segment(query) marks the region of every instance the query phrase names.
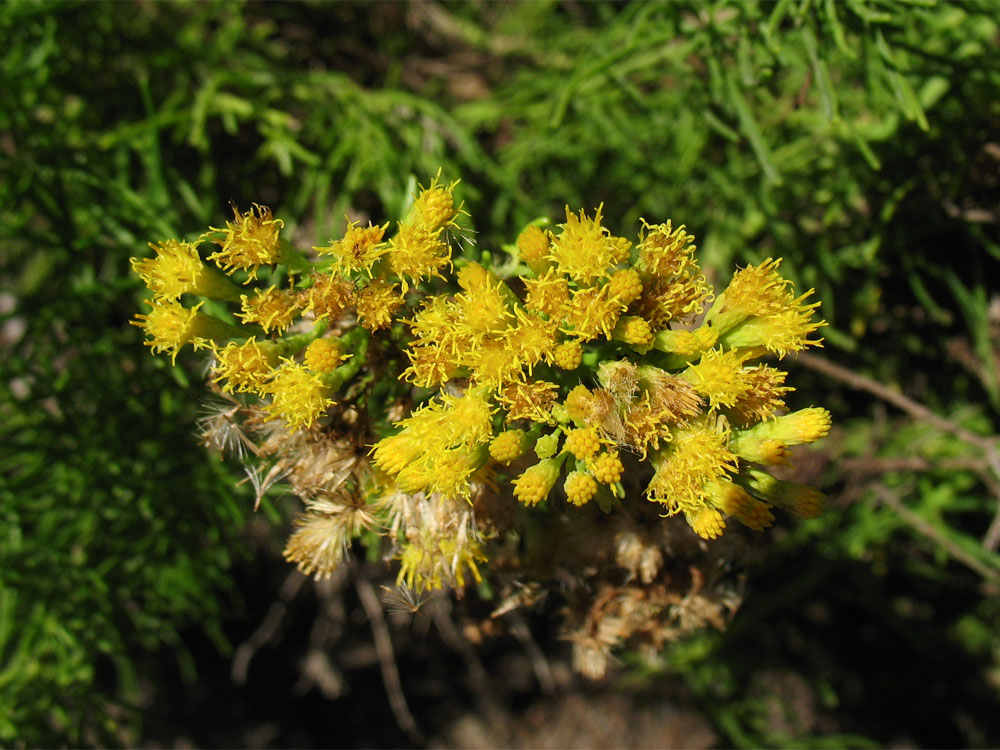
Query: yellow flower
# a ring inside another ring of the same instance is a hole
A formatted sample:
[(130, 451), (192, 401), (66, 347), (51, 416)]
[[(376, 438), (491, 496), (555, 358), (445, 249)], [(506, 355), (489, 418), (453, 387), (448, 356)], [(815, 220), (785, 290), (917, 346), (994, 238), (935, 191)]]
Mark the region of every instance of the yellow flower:
[(237, 268), (248, 272), (251, 279), (255, 279), (259, 266), (277, 263), (281, 260), (283, 249), (278, 235), (284, 224), (281, 220), (274, 219), (269, 208), (254, 204), (250, 210), (241, 214), (237, 208), (233, 205), (234, 221), (226, 223), (226, 227), (222, 229), (211, 227), (211, 231), (223, 232), (224, 238), (216, 243), (222, 248), (208, 257), (231, 275)]
[(520, 419), (525, 419), (545, 424), (553, 423), (552, 412), (552, 407), (558, 397), (558, 387), (555, 383), (539, 380), (527, 382), (515, 381), (504, 386), (498, 394), (497, 399), (502, 406), (508, 410), (508, 421)]
[(802, 518), (808, 519), (817, 517), (825, 505), (825, 496), (817, 489), (792, 482), (779, 480), (758, 469), (748, 468), (745, 473), (746, 487), (760, 499), (778, 506)]
[(355, 303), (355, 296), (354, 285), (350, 282), (329, 274), (312, 274), (312, 286), (299, 293), (299, 305), (303, 306), (303, 311), (312, 310), (317, 321), (326, 319), (332, 322), (337, 322), (344, 312)]
[(612, 236), (609, 230), (601, 225), (603, 204), (596, 209), (594, 219), (589, 218), (581, 209), (579, 216), (572, 214), (566, 206), (566, 223), (559, 225), (563, 231), (556, 237), (546, 258), (556, 264), (560, 271), (581, 284), (589, 284), (606, 275), (610, 268), (627, 260), (631, 243), (626, 239)]
[(654, 455), (652, 461), (656, 471), (646, 490), (650, 499), (665, 504), (670, 515), (683, 511), (686, 516), (696, 516), (705, 507), (709, 497), (708, 484), (724, 478), (737, 470), (737, 458), (728, 448), (730, 429), (723, 417), (703, 418), (687, 427), (674, 431), (672, 442)]
[(612, 338), (635, 347), (646, 348), (652, 346), (654, 334), (646, 320), (638, 316), (623, 316), (618, 321), (612, 333)]
[(406, 492), (439, 492), (448, 497), (469, 497), (471, 476), (485, 463), (487, 453), (484, 448), (492, 436), (492, 409), (485, 392), (472, 388), (461, 396), (444, 395), (431, 401), (398, 424), (396, 433), (376, 443), (373, 449), (373, 459), (376, 466), (391, 474), (396, 474), (397, 485)]
[(627, 306), (640, 297), (643, 290), (643, 284), (639, 272), (632, 268), (617, 270), (609, 276), (608, 288), (610, 296), (614, 298), (623, 306)]
[(439, 184), (440, 170), (428, 187), (421, 190), (413, 205), (411, 212), (412, 221), (419, 223), (431, 230), (448, 227), (457, 227), (456, 219), (461, 212), (461, 207), (455, 208), (453, 192), (459, 181), (457, 180), (445, 187)]
[(594, 478), (585, 472), (579, 471), (573, 471), (568, 474), (564, 483), (564, 490), (569, 501), (575, 505), (582, 506), (591, 500), (598, 490), (598, 485)]
[(783, 385), (787, 373), (768, 366), (757, 366), (750, 368), (745, 368), (743, 376), (749, 384), (748, 390), (738, 398), (727, 413), (730, 420), (735, 426), (744, 427), (766, 420), (773, 416), (776, 410), (784, 408), (784, 395), (795, 389)]
[(282, 333), (300, 313), (297, 296), (272, 286), (262, 290), (256, 290), (255, 295), (252, 299), (246, 295), (241, 295), (241, 305), (243, 312), (236, 315), (246, 324), (259, 324), (266, 334), (273, 330)]
[(772, 525), (774, 521), (774, 517), (768, 505), (752, 497), (742, 487), (724, 480), (708, 484), (706, 488), (712, 505), (727, 515), (734, 517), (749, 528), (759, 531)]
[(287, 358), (281, 367), (274, 371), (273, 377), (261, 390), (273, 400), (265, 408), (268, 414), (266, 419), (271, 420), (280, 418), (285, 420), (292, 431), (310, 428), (328, 408), (336, 403), (331, 397), (332, 389), (325, 384), (320, 374), (311, 371), (304, 366)]
[(690, 365), (680, 376), (691, 383), (699, 394), (709, 399), (710, 409), (714, 410), (720, 407), (732, 407), (752, 389), (754, 383), (743, 364), (749, 356), (746, 352), (734, 351), (725, 352), (720, 349), (705, 352), (698, 363)]
[(397, 585), (404, 583), (416, 591), (442, 588), (445, 583), (461, 589), (466, 585), (466, 570), (471, 574), (476, 583), (481, 582), (482, 578), (477, 565), (487, 560), (481, 541), (472, 537), (458, 538), (454, 536), (446, 536), (426, 530), (422, 530), (403, 544), (400, 554), (401, 565), (397, 580)]
[(355, 305), (359, 320), (364, 327), (371, 331), (388, 328), (392, 325), (393, 315), (404, 303), (404, 298), (400, 291), (399, 287), (380, 278), (375, 280), (371, 283), (357, 292)]
[(242, 343), (231, 342), (223, 348), (216, 348), (215, 354), (217, 361), (213, 369), (215, 375), (214, 382), (226, 381), (222, 388), (228, 392), (252, 392), (259, 393), (271, 375), (274, 367), (278, 363), (280, 347), (270, 341), (257, 342), (254, 336)]
[(327, 246), (314, 248), (317, 253), (334, 256), (334, 261), (332, 269), (335, 274), (343, 275), (353, 271), (364, 271), (371, 277), (371, 269), (375, 262), (388, 250), (382, 242), (386, 228), (390, 225), (361, 227), (358, 222), (349, 221), (342, 240), (333, 241)]
[(702, 507), (689, 511), (685, 511), (685, 517), (692, 530), (703, 539), (710, 540), (718, 538), (724, 530), (726, 525), (723, 516), (718, 510), (708, 507)]
[(534, 225), (529, 225), (518, 236), (516, 243), (521, 258), (535, 274), (541, 274), (551, 265), (547, 258), (550, 248), (550, 236), (545, 231)]
[(610, 485), (620, 481), (624, 472), (624, 468), (617, 450), (612, 450), (600, 454), (593, 458), (588, 464), (588, 468), (595, 479), (603, 484)]
[(567, 370), (573, 370), (580, 366), (582, 361), (583, 351), (582, 345), (577, 341), (566, 341), (556, 347), (553, 353), (553, 362), (557, 367)]
[(529, 506), (536, 505), (547, 497), (558, 478), (562, 462), (558, 459), (553, 458), (543, 460), (527, 469), (518, 477), (514, 481), (513, 495), (522, 503)]
[(185, 344), (191, 344), (195, 349), (207, 347), (212, 342), (220, 342), (237, 336), (241, 333), (238, 329), (198, 310), (205, 302), (199, 303), (192, 308), (186, 308), (176, 302), (145, 301), (152, 308), (149, 314), (138, 314), (130, 324), (140, 327), (151, 340), (145, 342), (145, 346), (150, 346), (152, 353), (169, 352), (173, 363), (179, 351)]
[(813, 320), (813, 314), (819, 303), (806, 303), (807, 298), (813, 294), (813, 289), (798, 297), (794, 296), (791, 282), (781, 277), (777, 270), (781, 261), (769, 259), (758, 266), (751, 265), (736, 272), (727, 288), (708, 312), (706, 318), (720, 333), (720, 343), (729, 348), (741, 347), (748, 348), (762, 347), (781, 357), (809, 346), (821, 346), (821, 340), (808, 340), (808, 336), (827, 323)]
[(318, 373), (331, 372), (342, 362), (352, 356), (344, 352), (342, 342), (336, 338), (322, 338), (313, 340), (306, 348), (304, 354), (304, 363), (307, 368)]
[(527, 278), (523, 280), (526, 291), (525, 306), (528, 310), (548, 315), (556, 320), (560, 320), (564, 317), (570, 301), (570, 291), (568, 281), (554, 269), (549, 269), (545, 274), (537, 278)]
[(714, 347), (718, 340), (718, 331), (710, 326), (703, 326), (691, 331), (680, 329), (675, 330), (665, 329), (658, 332), (654, 338), (653, 347), (660, 351), (687, 357), (701, 354)]
[(795, 445), (813, 442), (828, 435), (831, 424), (830, 413), (825, 409), (817, 407), (810, 407), (757, 424), (745, 430), (740, 430), (735, 433), (740, 441), (775, 439), (787, 445)]
[(669, 220), (664, 224), (650, 225), (642, 219), (643, 226), (640, 235), (638, 266), (645, 271), (648, 275), (665, 279), (699, 275), (699, 269), (693, 257), (695, 251), (694, 238), (686, 232), (684, 225), (674, 228)]
[(194, 243), (173, 240), (148, 245), (156, 254), (154, 258), (131, 258), (130, 262), (134, 272), (139, 276), (159, 300), (177, 300), (182, 294), (190, 293), (221, 300), (234, 301), (239, 300), (239, 290), (227, 278), (203, 262)]
[(600, 288), (588, 288), (573, 290), (570, 302), (565, 309), (565, 318), (568, 328), (564, 329), (566, 333), (583, 341), (590, 341), (600, 336), (610, 339), (621, 311), (621, 306), (616, 298), (611, 297), (607, 286)]
[(450, 247), (441, 238), (441, 228), (433, 229), (419, 223), (409, 224), (401, 223), (395, 236), (390, 240), (387, 253), (390, 269), (400, 278), (404, 294), (408, 289), (408, 282), (418, 282), (423, 278), (435, 277), (443, 279), (440, 270), (450, 264)]
[(528, 437), (525, 431), (517, 429), (512, 429), (500, 433), (490, 442), (489, 451), (495, 461), (507, 464), (521, 457), (526, 452), (528, 444)]
[(567, 432), (566, 440), (564, 449), (573, 455), (576, 459), (581, 460), (589, 459), (595, 455), (600, 448), (603, 442), (594, 428), (586, 427), (585, 428), (573, 429)]

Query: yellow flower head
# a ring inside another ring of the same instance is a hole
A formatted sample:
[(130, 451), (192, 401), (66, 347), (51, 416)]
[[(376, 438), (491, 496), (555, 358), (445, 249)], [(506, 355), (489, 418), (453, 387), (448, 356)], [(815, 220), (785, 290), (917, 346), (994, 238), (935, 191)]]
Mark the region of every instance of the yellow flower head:
[(751, 468), (746, 471), (746, 483), (749, 490), (763, 500), (778, 506), (802, 518), (808, 519), (817, 517), (825, 505), (825, 496), (817, 489), (792, 482), (779, 480), (763, 471)]
[(332, 271), (339, 276), (354, 271), (364, 271), (371, 277), (371, 267), (388, 250), (382, 241), (388, 225), (361, 227), (359, 222), (349, 221), (342, 240), (332, 241), (329, 246), (313, 248), (319, 253), (334, 256)]
[(724, 518), (718, 510), (708, 507), (702, 507), (689, 511), (685, 511), (685, 517), (692, 530), (703, 539), (710, 540), (718, 538), (723, 532), (726, 526)]
[(610, 268), (627, 260), (631, 243), (626, 239), (612, 236), (609, 230), (601, 225), (603, 204), (596, 209), (594, 218), (588, 218), (582, 209), (577, 217), (566, 208), (566, 223), (559, 225), (563, 231), (556, 237), (547, 257), (564, 273), (581, 284), (589, 284), (606, 275)]
[(579, 471), (573, 471), (568, 474), (564, 483), (564, 488), (568, 501), (578, 506), (582, 506), (591, 500), (598, 490), (598, 485), (594, 478), (585, 472)]
[(813, 442), (828, 435), (831, 424), (830, 413), (825, 409), (817, 407), (810, 407), (757, 424), (752, 427), (738, 432), (741, 441), (749, 439), (763, 440), (770, 439), (778, 440), (787, 445), (797, 445)]
[(342, 362), (352, 356), (344, 353), (343, 344), (338, 338), (322, 338), (313, 340), (306, 348), (304, 354), (304, 363), (307, 368), (318, 373), (331, 372)]
[(547, 259), (550, 248), (550, 236), (542, 229), (534, 225), (529, 225), (519, 235), (516, 243), (520, 256), (533, 272), (540, 275), (549, 267), (550, 263)]
[(638, 265), (650, 276), (666, 279), (699, 275), (698, 267), (693, 257), (695, 251), (694, 238), (686, 232), (684, 225), (674, 228), (669, 220), (665, 224), (651, 225), (642, 220), (643, 228), (640, 234), (639, 255)]
[(686, 357), (704, 353), (716, 345), (718, 338), (718, 331), (710, 326), (702, 326), (692, 331), (677, 329), (667, 329), (659, 331), (654, 338), (653, 345), (657, 350)]
[(549, 269), (545, 274), (537, 278), (528, 278), (523, 280), (526, 289), (525, 306), (528, 310), (548, 315), (557, 320), (561, 320), (564, 316), (570, 301), (570, 291), (568, 281), (554, 269)]
[(355, 296), (354, 285), (349, 281), (339, 278), (335, 275), (323, 274), (312, 274), (312, 286), (299, 294), (299, 304), (306, 310), (312, 310), (316, 320), (326, 319), (332, 322), (336, 322), (348, 308), (355, 303)]
[(727, 288), (708, 312), (706, 319), (721, 332), (720, 341), (727, 347), (762, 347), (779, 356), (811, 346), (821, 346), (821, 340), (808, 340), (808, 336), (827, 323), (813, 320), (813, 314), (819, 303), (806, 303), (807, 298), (813, 294), (813, 289), (796, 298), (790, 281), (781, 277), (777, 270), (781, 260), (768, 259), (758, 266), (751, 265), (736, 272)]
[(491, 442), (489, 448), (490, 454), (495, 461), (507, 464), (521, 457), (526, 452), (528, 445), (528, 437), (526, 432), (517, 428), (499, 433)]
[(754, 386), (754, 382), (749, 374), (749, 370), (743, 368), (743, 364), (748, 357), (747, 353), (738, 350), (726, 351), (719, 349), (705, 352), (698, 363), (690, 365), (681, 376), (691, 384), (699, 394), (709, 399), (710, 409), (714, 410), (720, 407), (731, 407), (747, 395)]
[(628, 315), (619, 319), (612, 334), (612, 339), (637, 347), (648, 347), (652, 345), (654, 338), (654, 333), (651, 329), (649, 323), (642, 317)]
[(672, 442), (653, 456), (653, 464), (656, 471), (647, 488), (650, 499), (665, 504), (670, 515), (683, 511), (688, 516), (697, 515), (706, 505), (709, 494), (707, 484), (724, 478), (737, 470), (737, 458), (728, 448), (730, 430), (724, 418), (720, 418), (704, 418), (689, 426), (675, 431)]
[(624, 468), (617, 450), (611, 450), (599, 454), (588, 462), (588, 468), (595, 479), (603, 484), (610, 485), (620, 481), (624, 472)]
[(768, 505), (752, 497), (742, 487), (725, 480), (707, 484), (710, 502), (713, 506), (725, 514), (736, 518), (749, 528), (760, 531), (772, 525), (774, 521), (774, 517)]
[(565, 329), (566, 333), (583, 341), (590, 341), (601, 336), (610, 339), (622, 309), (616, 298), (611, 297), (607, 286), (600, 288), (595, 287), (573, 290), (570, 302), (565, 310), (565, 320), (569, 327)]
[(728, 411), (729, 420), (736, 426), (744, 427), (771, 418), (777, 409), (784, 408), (784, 395), (795, 389), (783, 385), (787, 373), (768, 366), (757, 366), (744, 369), (743, 377), (749, 385), (748, 390), (738, 398)]
[(320, 375), (287, 358), (283, 365), (275, 371), (273, 377), (261, 390), (273, 399), (265, 408), (268, 414), (267, 419), (271, 420), (281, 418), (287, 422), (290, 429), (294, 431), (311, 427), (329, 407), (336, 403), (331, 397), (332, 391), (323, 381)]
[(640, 297), (643, 290), (643, 284), (639, 272), (633, 268), (627, 268), (616, 271), (610, 275), (608, 284), (609, 294), (623, 306), (627, 306)]
[(215, 355), (217, 361), (213, 369), (216, 376), (214, 382), (226, 381), (222, 387), (227, 393), (248, 392), (261, 393), (264, 385), (271, 376), (274, 368), (279, 359), (279, 347), (271, 342), (259, 342), (253, 337), (242, 343), (231, 342), (223, 348), (216, 348)]
[(387, 252), (391, 271), (400, 277), (404, 293), (408, 290), (408, 281), (418, 283), (420, 279), (433, 277), (444, 278), (439, 271), (450, 263), (450, 247), (441, 238), (441, 228), (430, 228), (420, 223), (407, 224), (403, 223), (399, 225), (397, 234), (390, 240)]
[(439, 184), (440, 171), (428, 187), (421, 190), (414, 203), (412, 210), (413, 221), (422, 225), (431, 230), (447, 227), (457, 227), (456, 219), (461, 212), (461, 207), (455, 208), (453, 192), (459, 181), (457, 180), (445, 187)]
[(469, 498), (471, 494), (471, 479), (485, 461), (486, 452), (483, 448), (471, 449), (463, 448), (445, 449), (431, 443), (420, 455), (418, 460), (403, 467), (396, 476), (396, 485), (405, 492), (412, 493), (422, 492), (429, 493), (437, 492), (448, 498)]
[(467, 535), (463, 537), (441, 535), (425, 529), (404, 543), (400, 553), (400, 569), (397, 580), (397, 585), (404, 583), (415, 591), (442, 588), (446, 583), (460, 589), (466, 585), (466, 570), (471, 576), (478, 584), (482, 579), (477, 565), (487, 560), (480, 540)]
[(373, 462), (387, 473), (395, 473), (398, 486), (406, 492), (439, 492), (449, 497), (470, 495), (469, 481), (486, 459), (486, 451), (480, 449), (492, 438), (492, 409), (486, 394), (480, 390), (471, 389), (461, 396), (446, 395), (431, 401), (398, 424), (396, 433), (376, 443), (373, 449)]
[(241, 305), (243, 312), (236, 315), (246, 324), (259, 324), (266, 334), (273, 330), (282, 333), (300, 313), (298, 297), (275, 287), (255, 291), (255, 295), (252, 299), (246, 295), (241, 295)]
[(527, 469), (518, 477), (514, 481), (513, 495), (522, 503), (529, 506), (536, 505), (547, 497), (558, 478), (560, 472), (561, 464), (559, 460), (554, 458), (543, 460)]
[[(501, 280), (493, 280), (488, 275), (482, 284), (471, 285), (464, 293), (457, 296), (457, 300), (461, 307), (461, 314), (459, 321), (462, 331), (469, 336), (475, 337), (485, 334), (497, 334), (505, 331), (514, 320), (513, 303), (515, 299)], [(467, 270), (466, 282), (472, 281), (471, 272)]]
[(516, 353), (522, 365), (526, 367), (530, 373), (534, 365), (543, 360), (550, 360), (554, 349), (556, 348), (558, 324), (554, 321), (548, 321), (519, 309), (516, 313), (517, 322), (515, 326), (509, 329), (502, 339), (510, 349)]
[(565, 446), (565, 450), (572, 454), (576, 459), (581, 460), (589, 459), (595, 455), (602, 445), (602, 441), (594, 428), (590, 427), (572, 429), (567, 432)]
[(199, 311), (204, 302), (199, 303), (192, 308), (185, 308), (179, 303), (173, 302), (145, 301), (152, 308), (149, 314), (136, 314), (136, 320), (129, 322), (143, 329), (145, 333), (151, 340), (144, 342), (154, 353), (169, 352), (173, 363), (181, 347), (190, 343), (195, 349), (207, 347), (212, 341), (222, 341), (240, 333), (236, 329), (213, 317)]
[(792, 306), (780, 312), (760, 317), (751, 317), (738, 324), (720, 338), (720, 342), (728, 347), (738, 347), (751, 348), (761, 347), (782, 358), (790, 353), (802, 350), (810, 346), (822, 346), (822, 340), (809, 339), (808, 336), (826, 324), (826, 322), (813, 320), (813, 311), (820, 303), (804, 305), (803, 301), (811, 292), (790, 302)]
[(559, 368), (567, 370), (573, 370), (580, 366), (582, 361), (583, 351), (582, 345), (577, 341), (566, 341), (556, 347), (553, 352), (553, 363)]
[(234, 221), (226, 223), (226, 227), (222, 229), (211, 227), (212, 231), (224, 233), (223, 240), (216, 241), (222, 248), (208, 257), (230, 274), (238, 268), (248, 272), (251, 279), (255, 279), (259, 267), (279, 262), (283, 251), (279, 237), (280, 230), (285, 226), (282, 220), (274, 219), (269, 208), (254, 204), (250, 210), (241, 214), (237, 208), (233, 205)]
[(203, 262), (198, 252), (196, 244), (177, 240), (170, 240), (148, 245), (157, 254), (152, 258), (131, 258), (130, 262), (134, 272), (145, 282), (156, 298), (163, 300), (177, 300), (182, 294), (191, 293), (215, 299), (234, 301), (239, 298), (238, 289), (225, 277)]
[(511, 421), (519, 419), (525, 419), (545, 424), (553, 423), (552, 412), (552, 407), (558, 397), (558, 386), (554, 383), (538, 380), (527, 382), (515, 381), (504, 386), (498, 395), (497, 400), (508, 412), (507, 420)]
[(405, 300), (398, 286), (390, 283), (381, 278), (375, 280), (371, 283), (357, 292), (355, 304), (359, 320), (364, 327), (371, 331), (388, 328), (392, 325), (393, 315), (403, 304)]

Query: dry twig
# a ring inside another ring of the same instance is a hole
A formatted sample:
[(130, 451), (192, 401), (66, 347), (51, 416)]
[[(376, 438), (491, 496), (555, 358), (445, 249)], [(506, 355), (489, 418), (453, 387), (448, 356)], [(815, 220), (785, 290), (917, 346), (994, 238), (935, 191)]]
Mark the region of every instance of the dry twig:
[(424, 739), (408, 706), (401, 685), (400, 675), (395, 661), (392, 644), (380, 602), (371, 583), (355, 570), (352, 576), (352, 580), (372, 628), (375, 646), (390, 707), (399, 726), (406, 734), (410, 742), (415, 745), (422, 744)]
[(257, 628), (236, 650), (233, 657), (231, 669), (231, 678), (234, 684), (241, 685), (246, 684), (250, 662), (257, 651), (275, 637), (288, 611), (288, 606), (298, 593), (307, 578), (296, 570), (288, 574), (280, 589), (277, 598), (271, 605), (266, 615)]
[(993, 481), (987, 482), (990, 492), (996, 497), (997, 507), (994, 517), (982, 541), (982, 546), (988, 550), (995, 551), (1000, 545), (1000, 446), (1000, 440), (995, 436), (979, 435), (935, 413), (924, 405), (902, 394), (892, 390), (873, 379), (836, 364), (818, 355), (800, 352), (795, 361), (809, 368), (842, 382), (852, 388), (868, 392), (904, 411), (915, 419), (929, 423), (941, 430), (947, 432), (972, 445), (979, 447), (984, 453), (984, 457), (993, 475)]

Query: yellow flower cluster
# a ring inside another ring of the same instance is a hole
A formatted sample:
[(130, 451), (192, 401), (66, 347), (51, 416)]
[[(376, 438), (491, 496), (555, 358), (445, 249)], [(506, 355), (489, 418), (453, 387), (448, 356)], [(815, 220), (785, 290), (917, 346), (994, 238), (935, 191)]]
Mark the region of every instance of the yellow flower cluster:
[[(478, 580), (487, 551), (483, 504), (489, 495), (511, 509), (594, 506), (610, 514), (623, 505), (654, 507), (661, 515), (681, 515), (699, 538), (716, 539), (732, 518), (757, 531), (773, 523), (774, 505), (808, 519), (821, 511), (823, 498), (816, 490), (774, 478), (767, 469), (789, 463), (791, 447), (819, 439), (830, 430), (829, 413), (818, 407), (785, 414), (786, 373), (759, 360), (820, 345), (812, 291), (797, 296), (773, 259), (738, 270), (717, 297), (696, 262), (694, 239), (682, 225), (643, 223), (634, 243), (605, 228), (602, 210), (571, 212), (552, 230), (532, 223), (516, 239), (517, 258), (502, 266), (451, 258), (464, 210), (454, 200), (455, 183), (444, 185), (437, 177), (416, 195), (409, 214), (394, 228), (349, 221), (342, 236), (304, 255), (280, 237), (284, 224), (260, 205), (192, 242), (174, 240), (152, 245), (155, 256), (132, 263), (153, 294), (150, 314), (136, 316), (154, 351), (176, 355), (185, 344), (214, 350), (212, 379), (224, 392), (259, 399), (261, 420), (280, 420), (289, 434), (362, 431), (355, 439), (369, 446), (375, 476), (352, 502), (380, 518), (402, 565), (400, 580), (417, 589)], [(330, 570), (309, 559), (330, 511), (297, 535), (293, 558), (305, 570)], [(206, 258), (203, 262), (198, 246), (210, 240), (219, 248)], [(186, 308), (180, 301), (186, 295), (205, 298)]]

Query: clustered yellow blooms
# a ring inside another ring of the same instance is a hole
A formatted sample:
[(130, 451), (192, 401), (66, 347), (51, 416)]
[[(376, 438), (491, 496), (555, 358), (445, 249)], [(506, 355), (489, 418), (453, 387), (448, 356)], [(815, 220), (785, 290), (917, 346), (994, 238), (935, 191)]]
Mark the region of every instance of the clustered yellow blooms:
[[(830, 429), (829, 412), (815, 406), (786, 414), (786, 372), (761, 362), (821, 344), (811, 291), (797, 296), (773, 259), (740, 269), (716, 296), (696, 262), (694, 239), (682, 225), (643, 223), (634, 243), (605, 228), (602, 210), (571, 212), (552, 230), (532, 223), (518, 235), (513, 262), (498, 265), (452, 256), (464, 212), (454, 199), (455, 183), (445, 185), (435, 178), (396, 227), (349, 222), (342, 237), (301, 254), (280, 235), (284, 224), (258, 205), (192, 242), (174, 240), (150, 245), (155, 257), (131, 261), (152, 293), (151, 312), (136, 318), (154, 352), (175, 356), (187, 344), (214, 352), (211, 380), (225, 392), (256, 400), (261, 422), (278, 421), (290, 446), (348, 432), (371, 449), (368, 468), (336, 473), (340, 484), (306, 500), (311, 512), (285, 554), (307, 572), (327, 576), (340, 559), (345, 534), (373, 531), (392, 540), (402, 582), (417, 590), (479, 581), (491, 539), (507, 530), (485, 510), (487, 496), (527, 514), (560, 505), (573, 511), (593, 503), (609, 514), (651, 503), (661, 516), (682, 516), (698, 538), (715, 540), (733, 520), (758, 531), (774, 523), (774, 506), (808, 519), (821, 511), (824, 497), (814, 489), (772, 477), (769, 468), (788, 465), (791, 447), (821, 439)], [(364, 507), (364, 524), (337, 521), (338, 492), (354, 516)], [(198, 247), (210, 241), (218, 248), (203, 261)], [(186, 308), (184, 297), (204, 298)]]

